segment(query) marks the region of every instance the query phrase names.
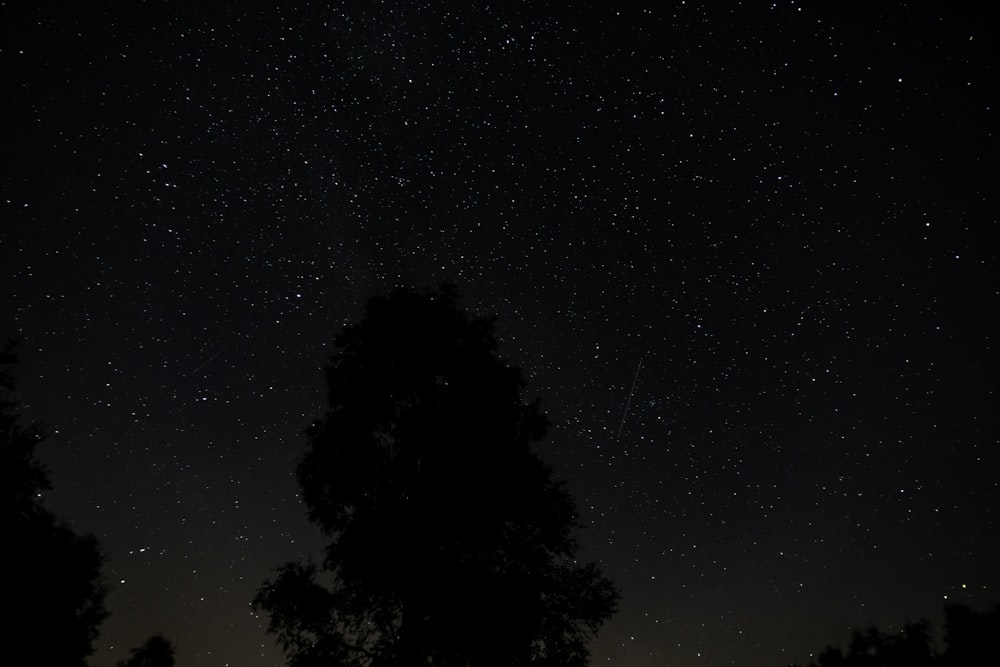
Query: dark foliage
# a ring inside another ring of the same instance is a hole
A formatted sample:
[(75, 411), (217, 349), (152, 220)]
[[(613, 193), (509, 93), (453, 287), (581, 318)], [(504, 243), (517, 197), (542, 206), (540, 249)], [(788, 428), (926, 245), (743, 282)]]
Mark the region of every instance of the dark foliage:
[(548, 426), (536, 403), (523, 403), (521, 372), (499, 358), (492, 320), (472, 317), (459, 310), (455, 289), (448, 286), (422, 293), (401, 289), (369, 301), (363, 320), (335, 337), (336, 350), (326, 371), (329, 409), (308, 430), (308, 449), (296, 472), (310, 516), (330, 540), (320, 564), (287, 563), (258, 593), (254, 605), (270, 615), (270, 624), (292, 665), (441, 666), (586, 665), (589, 638), (614, 611), (619, 593), (596, 567), (575, 561), (577, 517), (572, 498), (535, 451)]
[(32, 664), (69, 666), (86, 664), (86, 659), (92, 652), (99, 625), (107, 615), (104, 606), (105, 589), (100, 574), (103, 557), (95, 537), (79, 535), (58, 520), (42, 503), (42, 494), (51, 488), (46, 469), (35, 459), (35, 447), (44, 440), (44, 432), (36, 425), (21, 427), (13, 371), (16, 360), (12, 343), (6, 343), (0, 351), (0, 466), (2, 501), (0, 509), (0, 542), (5, 546), (8, 572), (5, 601), (11, 611), (3, 625), (7, 646), (22, 647)]
[(978, 613), (963, 605), (950, 605), (945, 608), (944, 636), (946, 648), (942, 656), (942, 664), (948, 666), (980, 665), (995, 664), (998, 660), (997, 642), (1000, 641), (1000, 605), (995, 605), (990, 612)]
[(873, 627), (863, 631), (855, 630), (846, 652), (839, 647), (827, 646), (809, 667), (979, 667), (996, 662), (996, 642), (1000, 634), (1000, 605), (988, 613), (978, 613), (962, 605), (945, 606), (944, 640), (946, 649), (940, 653), (935, 650), (929, 623), (925, 620), (915, 623), (907, 623), (899, 634), (886, 634)]
[(174, 667), (174, 648), (170, 641), (159, 635), (153, 635), (141, 646), (132, 650), (129, 660), (118, 662), (118, 667)]

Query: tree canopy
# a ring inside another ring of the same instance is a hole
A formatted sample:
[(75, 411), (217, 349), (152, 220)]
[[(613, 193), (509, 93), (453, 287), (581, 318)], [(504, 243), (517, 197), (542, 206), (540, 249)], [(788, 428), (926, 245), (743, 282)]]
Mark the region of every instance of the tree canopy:
[(944, 651), (938, 652), (935, 648), (930, 623), (925, 620), (906, 623), (899, 633), (885, 633), (874, 627), (854, 631), (846, 650), (835, 646), (827, 646), (808, 667), (976, 667), (993, 663), (997, 654), (997, 639), (1000, 635), (1000, 605), (988, 612), (978, 613), (963, 605), (947, 605), (944, 609)]
[(0, 544), (4, 545), (8, 576), (4, 597), (10, 611), (2, 627), (7, 639), (4, 645), (21, 647), (32, 664), (69, 666), (86, 664), (101, 623), (107, 615), (104, 605), (105, 590), (100, 571), (104, 559), (97, 540), (92, 536), (81, 536), (56, 518), (42, 503), (43, 493), (51, 489), (47, 471), (35, 456), (35, 447), (44, 440), (44, 432), (36, 423), (25, 427), (21, 424), (13, 370), (17, 360), (12, 343), (6, 343), (0, 350), (0, 466), (2, 502), (0, 509)]
[(174, 648), (171, 642), (161, 635), (152, 635), (142, 645), (130, 651), (130, 656), (128, 660), (119, 661), (118, 667), (174, 667)]
[(307, 430), (307, 450), (296, 471), (309, 515), (329, 540), (320, 563), (287, 563), (259, 591), (253, 604), (270, 616), (269, 631), (275, 633), (291, 665), (335, 664), (374, 667), (432, 665), (474, 667), (493, 665), (586, 665), (589, 638), (615, 610), (619, 593), (595, 565), (576, 561), (578, 516), (570, 494), (536, 452), (548, 424), (537, 403), (522, 400), (523, 374), (499, 356), (492, 319), (470, 316), (459, 308), (457, 290), (447, 286), (422, 292), (402, 288), (368, 302), (362, 321), (339, 332), (326, 374), (329, 407)]

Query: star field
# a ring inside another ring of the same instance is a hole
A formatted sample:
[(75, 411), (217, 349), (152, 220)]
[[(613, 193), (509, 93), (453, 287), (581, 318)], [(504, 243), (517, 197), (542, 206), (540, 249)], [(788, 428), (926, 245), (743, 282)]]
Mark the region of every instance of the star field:
[(496, 6), (434, 1), (421, 3), (133, 4), (105, 8), (0, 5), (4, 143), (0, 206), (0, 335), (22, 338), (19, 385), (28, 418), (43, 419), (52, 435), (39, 452), (52, 471), (51, 507), (77, 529), (96, 533), (108, 555), (109, 611), (92, 664), (107, 667), (156, 631), (175, 642), (179, 665), (265, 667), (284, 662), (248, 603), (273, 566), (318, 551), (321, 536), (306, 520), (293, 475), (306, 427), (323, 409), (322, 369), (339, 326), (359, 319), (365, 299), (398, 284), (458, 283), (467, 309), (496, 315), (504, 354), (521, 366), (554, 425), (543, 453), (568, 482), (587, 525), (580, 543), (624, 592), (620, 611), (593, 643), (593, 664), (619, 667), (785, 665), (846, 636), (852, 626), (937, 616), (945, 599), (983, 607), (1000, 601), (998, 524), (997, 315), (996, 14), (986, 3), (607, 3), (511, 2)]

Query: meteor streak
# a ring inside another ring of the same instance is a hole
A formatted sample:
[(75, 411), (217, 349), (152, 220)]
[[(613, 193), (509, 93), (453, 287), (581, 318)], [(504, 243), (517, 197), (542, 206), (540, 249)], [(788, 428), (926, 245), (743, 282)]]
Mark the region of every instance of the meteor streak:
[(637, 380), (642, 365), (643, 357), (640, 357), (636, 372), (634, 376), (630, 391), (623, 414), (616, 438), (617, 443), (620, 439), (634, 392)]
[(209, 363), (219, 356), (225, 349), (224, 347), (221, 349), (186, 375), (190, 376), (196, 373)]

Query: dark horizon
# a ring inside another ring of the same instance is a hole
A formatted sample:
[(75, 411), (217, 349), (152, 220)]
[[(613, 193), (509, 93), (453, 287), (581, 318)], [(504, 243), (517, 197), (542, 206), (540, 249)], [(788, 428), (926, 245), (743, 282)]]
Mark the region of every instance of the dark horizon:
[(575, 497), (585, 524), (581, 551), (623, 589), (620, 609), (593, 643), (593, 666), (634, 667), (804, 664), (827, 644), (847, 641), (852, 627), (898, 628), (923, 616), (939, 627), (942, 603), (964, 603), (981, 612), (1000, 602), (997, 371), (996, 121), (996, 11), (989, 3), (814, 7), (797, 3), (672, 3), (659, 7), (539, 2), (488, 8), (433, 1), (419, 8), (378, 6), (56, 8), (21, 4), (0, 9), (5, 128), (0, 233), (0, 337), (20, 337), (19, 389), (26, 419), (42, 419), (51, 435), (37, 453), (52, 471), (48, 506), (76, 530), (95, 533), (108, 555), (109, 611), (92, 665), (109, 667), (156, 632), (174, 642), (178, 665), (267, 667), (284, 663), (248, 603), (279, 563), (318, 554), (322, 537), (307, 520), (293, 476), (308, 426), (324, 406), (323, 372), (338, 328), (360, 319), (365, 300), (396, 285), (458, 284), (469, 312), (496, 316), (502, 354), (520, 367), (553, 425), (540, 450)]

